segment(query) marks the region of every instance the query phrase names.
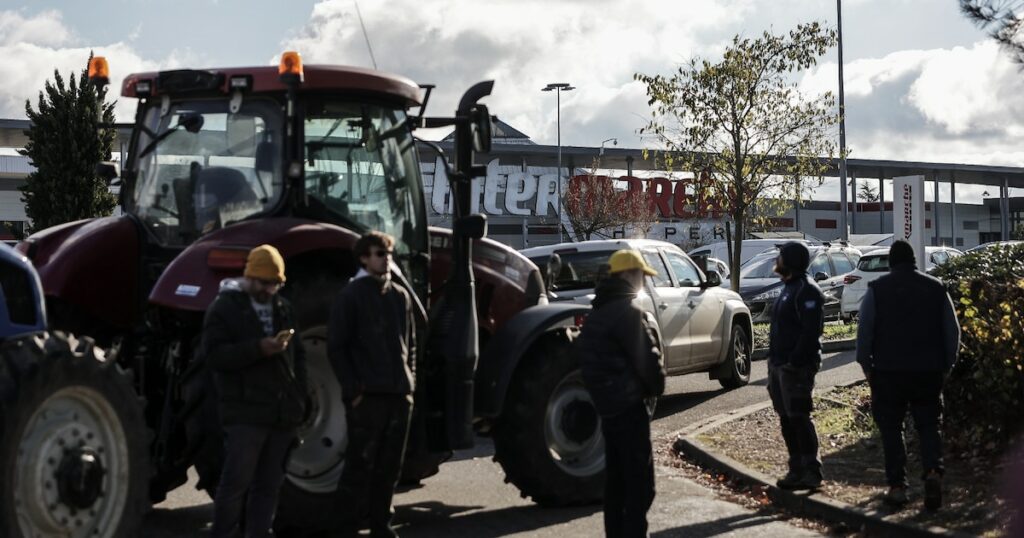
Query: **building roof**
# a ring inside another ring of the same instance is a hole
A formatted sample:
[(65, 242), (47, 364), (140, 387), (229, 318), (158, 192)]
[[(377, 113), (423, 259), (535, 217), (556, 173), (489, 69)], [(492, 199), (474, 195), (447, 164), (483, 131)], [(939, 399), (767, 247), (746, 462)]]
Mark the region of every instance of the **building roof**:
[[(492, 139), (492, 144), (512, 144), (537, 146), (527, 135), (509, 125), (500, 119), (496, 119), (493, 124)], [(454, 130), (441, 141), (449, 143), (454, 143)]]

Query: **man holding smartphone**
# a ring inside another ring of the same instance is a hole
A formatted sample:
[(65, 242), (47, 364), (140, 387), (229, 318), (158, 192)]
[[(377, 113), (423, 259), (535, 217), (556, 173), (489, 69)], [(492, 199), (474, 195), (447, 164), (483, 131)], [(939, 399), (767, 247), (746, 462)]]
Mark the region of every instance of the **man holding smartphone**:
[(334, 300), (328, 327), (328, 355), (342, 388), (342, 397), (346, 406), (348, 425), (348, 442), (345, 465), (339, 483), (341, 523), (340, 536), (356, 536), (364, 519), (369, 519), (371, 536), (380, 537), (398, 536), (391, 527), (393, 491), (400, 475), (413, 401), (416, 328), (411, 299), (407, 291), (390, 280), (390, 264), (395, 240), (389, 235), (372, 230), (356, 242), (354, 250), (361, 268)]
[[(213, 537), (237, 536), (244, 527), (246, 537), (271, 536), (271, 528), (289, 449), (296, 440), (296, 428), (302, 423), (307, 409), (306, 370), (304, 351), (300, 341), (294, 338), (295, 324), (291, 305), (277, 294), (285, 280), (284, 261), (277, 249), (269, 245), (262, 245), (249, 252), (243, 279), (228, 279), (222, 282), (219, 294), (206, 312), (200, 351), (214, 374), (219, 400), (219, 413), (225, 436), (224, 464), (214, 503)], [(245, 522), (241, 518), (245, 502)]]

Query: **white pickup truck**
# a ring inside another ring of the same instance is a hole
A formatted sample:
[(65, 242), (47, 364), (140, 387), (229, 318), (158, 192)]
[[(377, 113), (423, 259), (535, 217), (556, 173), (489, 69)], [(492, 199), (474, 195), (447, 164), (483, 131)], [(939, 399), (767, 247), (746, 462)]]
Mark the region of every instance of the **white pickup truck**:
[(644, 289), (635, 300), (641, 308), (654, 314), (661, 329), (666, 370), (670, 376), (706, 371), (712, 379), (718, 379), (725, 388), (735, 388), (747, 384), (750, 376), (752, 329), (750, 312), (738, 294), (721, 286), (721, 277), (715, 272), (704, 273), (678, 246), (663, 241), (623, 239), (565, 243), (525, 249), (520, 251), (543, 270), (551, 301), (573, 301), (588, 305), (593, 298), (596, 282), (600, 279), (611, 254), (620, 249), (637, 250), (659, 274), (645, 278)]

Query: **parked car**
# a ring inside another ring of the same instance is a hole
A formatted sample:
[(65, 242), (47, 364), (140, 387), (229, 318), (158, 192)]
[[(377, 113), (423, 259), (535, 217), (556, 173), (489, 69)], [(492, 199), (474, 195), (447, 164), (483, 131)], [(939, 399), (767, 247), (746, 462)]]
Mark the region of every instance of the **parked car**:
[(596, 284), (604, 277), (610, 255), (621, 248), (637, 250), (659, 274), (645, 278), (644, 290), (637, 297), (636, 304), (644, 310), (652, 313), (658, 322), (662, 336), (666, 370), (671, 375), (699, 372), (708, 372), (711, 379), (717, 379), (725, 388), (736, 388), (749, 382), (752, 333), (750, 313), (738, 294), (720, 286), (721, 278), (717, 272), (704, 272), (677, 246), (667, 242), (650, 240), (602, 240), (577, 243), (565, 243), (525, 249), (520, 251), (545, 271), (550, 301), (572, 301), (586, 305), (592, 301)]
[[(860, 251), (852, 247), (827, 243), (817, 246), (809, 246), (811, 260), (808, 272), (820, 286), (825, 296), (825, 316), (827, 320), (841, 318), (840, 303), (843, 292), (843, 277), (853, 271), (861, 257)], [(740, 294), (750, 310), (754, 323), (770, 321), (771, 306), (782, 291), (783, 283), (774, 271), (774, 266), (779, 250), (774, 248), (765, 251), (752, 258), (740, 268)]]
[(978, 245), (967, 250), (967, 252), (974, 252), (979, 251), (985, 249), (1013, 245), (1024, 244), (1024, 241), (1018, 240), (1012, 240), (1010, 241), (996, 241), (984, 243)]
[[(843, 317), (854, 317), (859, 310), (860, 304), (870, 282), (889, 272), (888, 255), (888, 249), (882, 249), (863, 254), (855, 270), (844, 277), (844, 291), (841, 298), (841, 312)], [(935, 267), (964, 254), (960, 250), (950, 247), (926, 246), (926, 272), (931, 272)]]
[[(820, 242), (801, 239), (747, 239), (742, 242), (741, 262), (741, 266), (752, 258), (768, 249), (772, 249), (782, 244), (792, 241), (798, 241), (803, 243), (808, 246), (820, 244)], [(725, 261), (727, 268), (731, 261), (728, 254), (731, 247), (724, 241), (719, 241), (690, 250), (688, 254), (691, 258), (701, 257), (714, 258)]]

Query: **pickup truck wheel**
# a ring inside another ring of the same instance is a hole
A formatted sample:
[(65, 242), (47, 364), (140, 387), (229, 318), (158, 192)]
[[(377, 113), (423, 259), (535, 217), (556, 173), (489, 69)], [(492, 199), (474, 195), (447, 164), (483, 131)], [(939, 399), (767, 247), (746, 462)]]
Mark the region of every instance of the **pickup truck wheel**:
[(148, 506), (147, 488), (150, 471), (146, 444), (148, 439), (142, 404), (134, 390), (130, 375), (125, 373), (87, 338), (77, 339), (56, 333), (12, 339), (0, 346), (0, 537), (31, 538), (38, 536), (96, 537), (119, 538), (139, 535), (142, 517)]
[(729, 366), (728, 375), (719, 379), (720, 384), (727, 389), (734, 389), (745, 385), (749, 382), (751, 367), (750, 341), (746, 331), (742, 326), (737, 324), (732, 326), (728, 352), (726, 360)]
[(604, 443), (600, 428), (600, 418), (583, 383), (579, 368), (569, 353), (569, 342), (552, 338), (534, 347), (534, 355), (525, 358), (510, 385), (503, 415), (494, 425), (495, 458), (502, 466), (508, 481), (516, 485), (524, 497), (530, 497), (539, 504), (549, 506), (578, 505), (602, 501), (605, 465)]

